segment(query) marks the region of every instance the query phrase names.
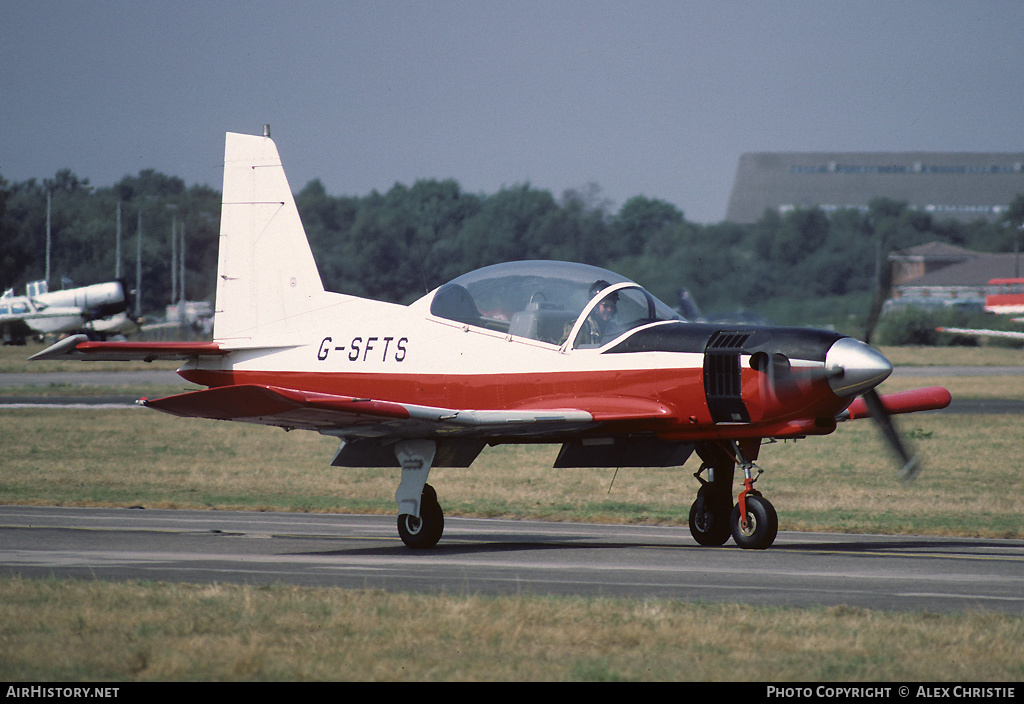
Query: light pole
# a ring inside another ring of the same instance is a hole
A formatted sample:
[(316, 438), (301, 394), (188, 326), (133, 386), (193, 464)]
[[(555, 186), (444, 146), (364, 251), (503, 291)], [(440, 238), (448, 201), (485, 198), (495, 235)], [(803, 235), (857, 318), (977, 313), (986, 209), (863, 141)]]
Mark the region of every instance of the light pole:
[(45, 279), (47, 287), (50, 279), (51, 269), (51, 220), (52, 198), (52, 188), (47, 188), (46, 232), (45, 272)]
[(166, 208), (172, 212), (171, 241), (171, 255), (170, 259), (171, 269), (171, 291), (170, 302), (173, 306), (177, 301), (177, 216), (178, 204), (167, 204)]
[(135, 301), (136, 309), (135, 313), (136, 319), (141, 318), (142, 306), (142, 235), (143, 211), (140, 206), (138, 213), (137, 236), (136, 271), (136, 290)]
[(117, 201), (116, 216), (116, 235), (115, 258), (115, 280), (121, 280), (121, 255), (122, 233), (121, 221), (122, 209), (122, 201)]

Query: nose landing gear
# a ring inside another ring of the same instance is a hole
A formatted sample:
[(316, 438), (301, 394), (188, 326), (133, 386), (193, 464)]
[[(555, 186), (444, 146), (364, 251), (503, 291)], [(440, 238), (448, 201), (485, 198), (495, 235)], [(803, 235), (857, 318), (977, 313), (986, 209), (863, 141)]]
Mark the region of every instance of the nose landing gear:
[[(689, 526), (691, 534), (699, 545), (718, 546), (725, 544), (731, 534), (737, 546), (747, 549), (766, 549), (772, 545), (778, 533), (778, 517), (773, 505), (752, 487), (757, 478), (752, 475), (753, 463), (746, 458), (738, 443), (733, 442), (731, 453), (720, 444), (697, 449), (704, 463), (695, 475), (701, 485), (689, 514)], [(740, 492), (736, 505), (732, 506), (731, 493), (734, 464), (739, 464), (744, 470), (744, 489)], [(702, 479), (701, 474), (708, 469), (709, 480)]]

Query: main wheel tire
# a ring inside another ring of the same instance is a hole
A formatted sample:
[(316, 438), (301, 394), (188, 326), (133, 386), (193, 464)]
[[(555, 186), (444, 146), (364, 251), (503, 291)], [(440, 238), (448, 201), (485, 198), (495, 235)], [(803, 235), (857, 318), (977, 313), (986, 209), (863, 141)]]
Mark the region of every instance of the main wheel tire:
[(778, 527), (778, 519), (776, 511), (769, 501), (758, 495), (748, 494), (745, 499), (747, 518), (747, 527), (742, 527), (740, 523), (740, 508), (738, 503), (733, 509), (730, 522), (733, 539), (739, 547), (749, 549), (765, 549), (772, 545), (777, 535)]
[(696, 542), (703, 546), (721, 546), (728, 540), (731, 534), (730, 522), (731, 496), (715, 496), (701, 489), (698, 493), (697, 497), (690, 509), (688, 522), (691, 534)]
[(443, 512), (438, 502), (435, 490), (429, 485), (425, 485), (421, 496), (420, 517), (418, 518), (410, 514), (400, 514), (397, 521), (399, 535), (406, 546), (413, 549), (426, 549), (433, 548), (441, 538), (444, 526), (444, 519)]

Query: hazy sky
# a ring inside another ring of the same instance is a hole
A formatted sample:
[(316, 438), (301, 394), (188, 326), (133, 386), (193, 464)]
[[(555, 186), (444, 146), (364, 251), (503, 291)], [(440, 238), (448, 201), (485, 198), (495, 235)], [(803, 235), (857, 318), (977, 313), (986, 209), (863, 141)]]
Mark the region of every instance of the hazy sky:
[(616, 207), (638, 194), (671, 202), (697, 223), (723, 220), (739, 155), (748, 151), (1024, 151), (1024, 2), (1017, 0), (672, 1), (538, 0), (291, 0), (280, 2), (249, 0), (1, 0), (0, 13), (0, 174), (9, 181), (49, 177), (64, 167), (102, 187), (149, 168), (195, 183), (221, 187), (224, 131), (259, 133), (270, 122), (294, 191), (318, 177), (331, 195), (361, 195), (426, 178), (455, 178), (465, 191), (486, 193), (524, 182), (555, 194), (595, 182)]

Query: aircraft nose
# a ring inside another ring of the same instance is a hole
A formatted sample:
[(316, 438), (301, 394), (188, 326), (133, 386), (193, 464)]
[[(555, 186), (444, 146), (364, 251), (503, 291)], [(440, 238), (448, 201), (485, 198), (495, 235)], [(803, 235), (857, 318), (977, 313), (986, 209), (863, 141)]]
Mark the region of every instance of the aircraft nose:
[(861, 341), (847, 337), (836, 341), (826, 353), (825, 367), (831, 389), (839, 397), (846, 398), (859, 395), (875, 387), (889, 376), (893, 369), (892, 364), (878, 351)]

